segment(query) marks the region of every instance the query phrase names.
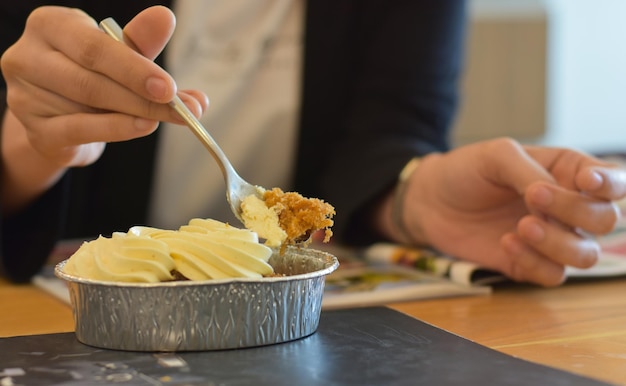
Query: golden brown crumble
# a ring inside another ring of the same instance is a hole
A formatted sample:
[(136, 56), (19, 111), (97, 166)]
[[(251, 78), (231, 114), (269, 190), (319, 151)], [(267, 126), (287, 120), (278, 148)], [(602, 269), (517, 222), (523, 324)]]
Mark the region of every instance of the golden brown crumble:
[(294, 192), (284, 192), (279, 188), (274, 188), (264, 193), (264, 199), (267, 206), (276, 210), (278, 214), (280, 226), (287, 234), (287, 239), (285, 244), (296, 244), (306, 239), (305, 245), (309, 243), (311, 239), (310, 236), (315, 232), (323, 229), (325, 232), (324, 242), (328, 242), (333, 234), (331, 228), (334, 223), (332, 219), (335, 214), (335, 210), (333, 206), (320, 199), (314, 198), (305, 198), (301, 194)]

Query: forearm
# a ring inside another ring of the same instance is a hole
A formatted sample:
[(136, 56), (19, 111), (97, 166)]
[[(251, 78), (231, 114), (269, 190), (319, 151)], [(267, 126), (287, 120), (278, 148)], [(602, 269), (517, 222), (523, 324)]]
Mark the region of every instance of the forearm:
[(43, 157), (31, 145), (24, 127), (11, 112), (10, 109), (6, 109), (2, 122), (2, 135), (0, 148), (2, 156), (2, 166), (0, 178), (0, 198), (4, 214), (9, 215), (22, 209), (50, 188), (60, 179), (67, 169), (50, 162)]

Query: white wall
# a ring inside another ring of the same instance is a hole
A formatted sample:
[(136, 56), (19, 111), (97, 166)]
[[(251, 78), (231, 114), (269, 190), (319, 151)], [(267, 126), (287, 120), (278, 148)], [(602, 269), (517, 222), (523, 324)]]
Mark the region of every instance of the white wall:
[(576, 147), (589, 151), (619, 151), (626, 152), (626, 0), (544, 0), (549, 17), (547, 96), (547, 133), (542, 142), (551, 145)]
[[(626, 152), (626, 0), (470, 0), (470, 9), (474, 18), (487, 17), (506, 20), (517, 17), (530, 21), (533, 15), (544, 13), (547, 20), (547, 73), (545, 79), (546, 103), (545, 118), (545, 135), (539, 138), (520, 135), (520, 139), (551, 145), (574, 147), (589, 151), (617, 151)], [(494, 129), (501, 135), (512, 135), (503, 127)], [(478, 130), (471, 126), (468, 130)], [(524, 76), (532, 76), (530, 72)]]

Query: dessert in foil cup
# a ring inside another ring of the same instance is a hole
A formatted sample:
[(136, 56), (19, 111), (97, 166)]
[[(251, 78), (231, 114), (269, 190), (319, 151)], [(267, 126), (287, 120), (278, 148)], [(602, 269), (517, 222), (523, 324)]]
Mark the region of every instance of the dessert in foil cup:
[(197, 351), (242, 348), (282, 343), (305, 337), (315, 332), (319, 323), (325, 278), (339, 266), (336, 256), (318, 250), (290, 246), (283, 253), (275, 252), (268, 262), (274, 269), (276, 276), (252, 279), (248, 278), (195, 281), (186, 280), (157, 283), (135, 283), (109, 282), (85, 279), (64, 273), (65, 260), (55, 267), (55, 274), (68, 283), (75, 322), (76, 337), (81, 343), (102, 348), (135, 351)]

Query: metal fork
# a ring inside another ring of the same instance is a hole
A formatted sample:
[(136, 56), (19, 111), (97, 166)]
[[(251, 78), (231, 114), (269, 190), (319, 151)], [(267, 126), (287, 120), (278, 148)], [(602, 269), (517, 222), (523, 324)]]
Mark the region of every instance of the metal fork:
[[(264, 201), (263, 194), (264, 189), (259, 186), (251, 184), (243, 179), (236, 171), (222, 150), (208, 132), (194, 115), (190, 111), (177, 95), (169, 104), (180, 116), (195, 135), (207, 149), (218, 164), (224, 177), (226, 185), (226, 197), (233, 213), (243, 224), (244, 222), (241, 215), (242, 211), (241, 205), (244, 198), (249, 196), (254, 195)], [(105, 32), (114, 39), (124, 44), (137, 51), (137, 48), (131, 40), (125, 36), (122, 29), (113, 18), (107, 18), (100, 22), (99, 26)]]

